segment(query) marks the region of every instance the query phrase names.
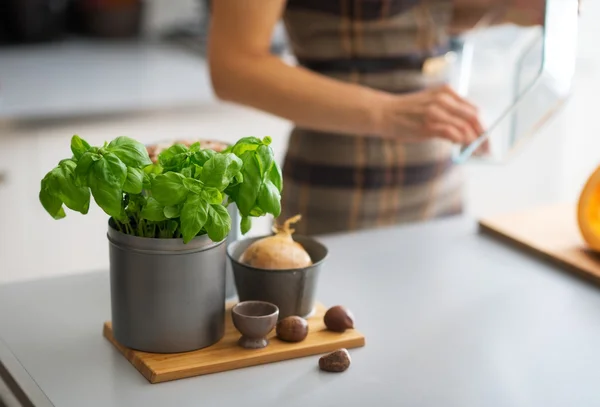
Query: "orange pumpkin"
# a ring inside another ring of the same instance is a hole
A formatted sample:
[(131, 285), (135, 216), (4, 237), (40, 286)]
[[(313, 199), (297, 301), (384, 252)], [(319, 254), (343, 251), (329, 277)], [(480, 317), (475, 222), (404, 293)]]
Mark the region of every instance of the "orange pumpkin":
[(600, 167), (597, 167), (588, 179), (583, 188), (578, 201), (577, 216), (579, 229), (584, 240), (590, 249), (600, 252)]

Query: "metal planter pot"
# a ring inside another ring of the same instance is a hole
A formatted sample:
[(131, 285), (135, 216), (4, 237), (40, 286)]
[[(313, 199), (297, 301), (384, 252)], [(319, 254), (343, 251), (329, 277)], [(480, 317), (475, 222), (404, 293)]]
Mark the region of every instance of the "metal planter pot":
[(227, 255), (232, 266), (238, 295), (240, 301), (265, 301), (275, 304), (279, 309), (279, 319), (294, 315), (307, 318), (314, 312), (319, 276), (329, 252), (326, 247), (315, 239), (306, 236), (294, 235), (294, 240), (301, 244), (311, 257), (314, 264), (306, 268), (287, 270), (268, 270), (255, 268), (241, 263), (238, 260), (246, 248), (253, 242), (263, 237), (250, 238), (231, 243), (227, 248)]
[(154, 353), (171, 353), (191, 351), (210, 346), (219, 341), (224, 335), (225, 307), (225, 244), (212, 242), (207, 236), (200, 236), (185, 245), (181, 239), (142, 238), (123, 234), (109, 224), (108, 232), (110, 264), (111, 307), (113, 334), (117, 341), (129, 348)]

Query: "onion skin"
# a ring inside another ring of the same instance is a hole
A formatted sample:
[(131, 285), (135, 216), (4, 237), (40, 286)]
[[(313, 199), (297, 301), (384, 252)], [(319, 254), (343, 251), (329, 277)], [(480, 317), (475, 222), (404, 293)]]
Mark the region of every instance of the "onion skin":
[(276, 226), (274, 229), (276, 235), (263, 238), (252, 243), (244, 252), (240, 258), (239, 262), (255, 268), (271, 270), (284, 270), (305, 268), (313, 264), (311, 258), (302, 245), (294, 241), (292, 237), (294, 230), (289, 227), (290, 223), (299, 220), (300, 216), (298, 215), (286, 221), (282, 227)]

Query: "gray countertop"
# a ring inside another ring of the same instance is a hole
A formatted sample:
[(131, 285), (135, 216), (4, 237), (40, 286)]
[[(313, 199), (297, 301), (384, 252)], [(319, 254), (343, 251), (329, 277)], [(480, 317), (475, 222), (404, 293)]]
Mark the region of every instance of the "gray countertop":
[(600, 406), (600, 394), (597, 390), (597, 370), (600, 363), (600, 289), (478, 233), (475, 220), (464, 217), (416, 225), (322, 238), (332, 252), (323, 273), (318, 296), (325, 305), (344, 304), (354, 311), (359, 329), (367, 336), (366, 347), (351, 350), (353, 365), (343, 374), (326, 374), (317, 370), (317, 356), (152, 385), (101, 336), (102, 323), (110, 317), (108, 272), (93, 273), (0, 286), (0, 335), (32, 380), (25, 381), (25, 388), (35, 382), (55, 407), (136, 406), (366, 406), (504, 406)]
[(84, 117), (98, 115), (131, 113), (212, 104), (215, 100), (210, 83), (207, 64), (203, 58), (174, 46), (156, 41), (105, 41), (82, 39), (75, 39), (62, 42), (0, 49), (0, 119), (17, 119), (21, 120), (47, 118)]

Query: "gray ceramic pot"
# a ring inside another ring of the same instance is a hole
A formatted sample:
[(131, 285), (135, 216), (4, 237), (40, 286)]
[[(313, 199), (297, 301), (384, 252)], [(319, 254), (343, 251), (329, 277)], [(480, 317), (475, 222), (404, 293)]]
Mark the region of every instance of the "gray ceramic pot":
[(240, 301), (265, 301), (276, 305), (279, 309), (279, 319), (294, 315), (306, 318), (314, 312), (319, 275), (328, 254), (327, 248), (315, 239), (306, 236), (294, 235), (294, 240), (303, 245), (313, 261), (313, 265), (302, 269), (282, 270), (268, 270), (251, 267), (237, 261), (246, 248), (253, 242), (263, 237), (250, 238), (234, 242), (227, 247), (227, 254), (232, 266), (238, 295)]
[(192, 351), (212, 345), (224, 336), (225, 303), (225, 242), (214, 243), (206, 236), (200, 236), (185, 245), (181, 239), (164, 239), (135, 237), (118, 232), (109, 223), (108, 236), (109, 241), (111, 304), (113, 335), (118, 342), (129, 348), (156, 353), (170, 353)]

